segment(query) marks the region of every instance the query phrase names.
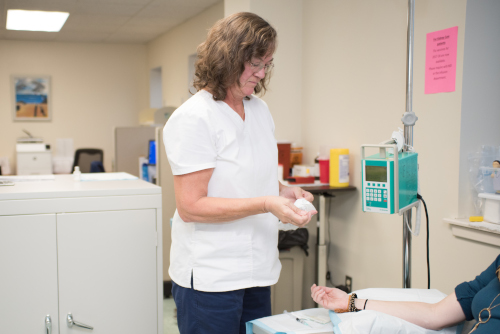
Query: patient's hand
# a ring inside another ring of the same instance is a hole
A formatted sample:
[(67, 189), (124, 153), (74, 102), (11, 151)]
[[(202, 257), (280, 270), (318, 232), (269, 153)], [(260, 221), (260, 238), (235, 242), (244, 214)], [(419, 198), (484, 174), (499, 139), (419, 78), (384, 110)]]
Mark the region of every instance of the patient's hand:
[(348, 302), (349, 298), (347, 294), (343, 291), (335, 288), (331, 288), (322, 286), (317, 286), (314, 284), (311, 288), (311, 296), (316, 303), (327, 309), (333, 310), (338, 309), (348, 309)]

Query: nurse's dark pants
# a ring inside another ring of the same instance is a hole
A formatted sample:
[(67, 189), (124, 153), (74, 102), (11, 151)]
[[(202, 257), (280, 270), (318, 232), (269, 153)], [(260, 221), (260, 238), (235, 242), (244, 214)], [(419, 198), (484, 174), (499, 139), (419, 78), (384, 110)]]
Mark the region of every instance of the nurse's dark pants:
[(271, 315), (270, 287), (257, 287), (225, 292), (203, 292), (192, 289), (193, 284), (191, 279), (191, 288), (184, 288), (172, 281), (172, 292), (177, 308), (177, 318), (180, 334), (246, 334), (245, 322)]

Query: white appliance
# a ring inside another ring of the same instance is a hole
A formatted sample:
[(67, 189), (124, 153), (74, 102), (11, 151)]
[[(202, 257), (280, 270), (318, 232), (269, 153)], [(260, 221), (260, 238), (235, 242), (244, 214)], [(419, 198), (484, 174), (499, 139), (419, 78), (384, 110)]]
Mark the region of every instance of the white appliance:
[(17, 175), (37, 175), (52, 174), (52, 155), (50, 146), (41, 142), (20, 142), (19, 139), (16, 145), (17, 169)]

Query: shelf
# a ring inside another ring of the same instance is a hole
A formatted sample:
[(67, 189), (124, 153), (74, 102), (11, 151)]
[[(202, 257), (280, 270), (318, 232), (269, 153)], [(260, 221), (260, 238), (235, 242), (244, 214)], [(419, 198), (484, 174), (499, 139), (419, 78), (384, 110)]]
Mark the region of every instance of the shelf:
[(305, 190), (315, 195), (323, 194), (327, 193), (333, 195), (334, 192), (343, 191), (352, 191), (356, 190), (356, 187), (352, 186), (342, 187), (332, 187), (328, 185), (319, 185), (305, 186), (298, 184), (297, 186), (301, 187)]
[(490, 230), (486, 228), (477, 226), (471, 226), (471, 224), (467, 218), (445, 218), (443, 222), (450, 224), (451, 229), (454, 236), (467, 239), (476, 241), (495, 246), (500, 247), (500, 231), (496, 231)]

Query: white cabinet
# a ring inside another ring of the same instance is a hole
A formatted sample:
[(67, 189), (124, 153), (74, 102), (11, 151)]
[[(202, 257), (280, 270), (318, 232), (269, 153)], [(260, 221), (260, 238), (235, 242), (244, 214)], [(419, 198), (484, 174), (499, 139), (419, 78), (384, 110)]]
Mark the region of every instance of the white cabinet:
[[(52, 324), (52, 333), (65, 334), (77, 333), (114, 334), (132, 333), (163, 334), (161, 232), (161, 191), (159, 187), (138, 180), (130, 181), (74, 182), (71, 176), (56, 176), (54, 181), (16, 183), (14, 187), (2, 187), (0, 191), (0, 333), (46, 333), (45, 320), (49, 314)], [(92, 326), (92, 330), (67, 325), (68, 313), (77, 322)]]

